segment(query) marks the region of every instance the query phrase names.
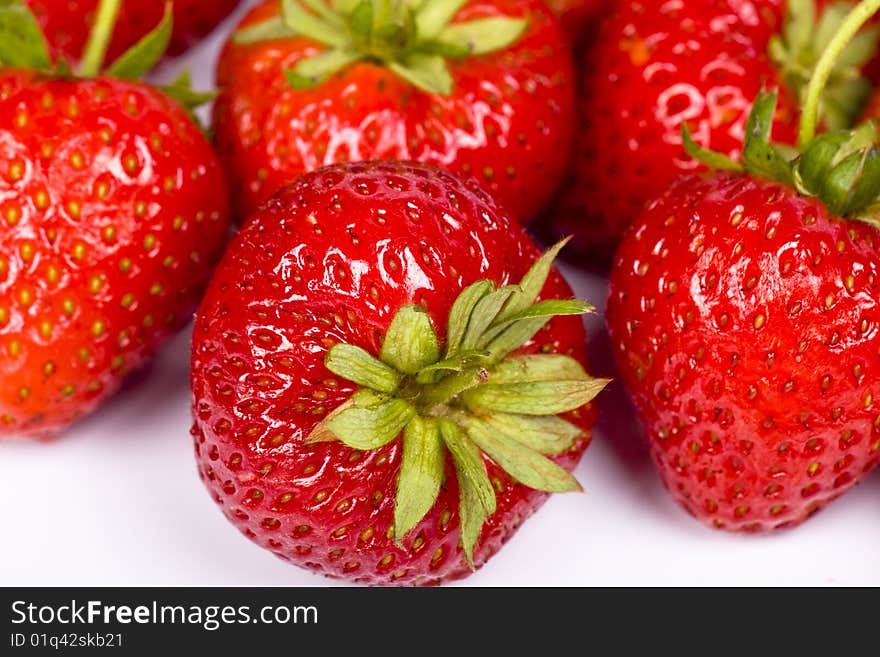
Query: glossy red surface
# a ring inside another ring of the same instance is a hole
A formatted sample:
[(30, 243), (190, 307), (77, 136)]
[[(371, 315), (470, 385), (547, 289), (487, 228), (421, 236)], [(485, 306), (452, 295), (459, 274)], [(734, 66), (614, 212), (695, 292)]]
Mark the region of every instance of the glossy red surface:
[[(54, 53), (78, 60), (83, 52), (100, 0), (23, 0), (35, 14)], [(175, 0), (173, 4), (174, 30), (169, 50), (169, 54), (179, 54), (195, 44), (217, 26), (238, 4), (240, 0)], [(162, 18), (165, 3), (159, 0), (125, 0), (114, 33), (108, 52), (108, 61), (112, 61), (158, 25)]]
[(560, 17), (562, 23), (572, 42), (580, 48), (588, 46), (591, 39), (594, 34), (594, 29), (609, 11), (613, 5), (612, 0), (545, 0), (556, 15)]
[(880, 250), (880, 232), (865, 224), (831, 217), (822, 203), (780, 185), (726, 175), (715, 178), (685, 177), (638, 219), (625, 238), (615, 260), (607, 318), (622, 378), (635, 400), (655, 462), (671, 494), (698, 519), (734, 530), (764, 530), (798, 523), (858, 482), (880, 459)]
[[(626, 0), (619, 3), (616, 10), (607, 20), (584, 59), (580, 109), (580, 129), (575, 178), (551, 218), (556, 236), (575, 234), (574, 248), (608, 260), (624, 229), (636, 218), (646, 202), (661, 194), (676, 176), (699, 169), (698, 163), (686, 155), (681, 146), (681, 124), (686, 121), (696, 141), (702, 146), (735, 156), (741, 147), (745, 123), (753, 100), (762, 87), (776, 87), (780, 84), (775, 68), (766, 55), (770, 38), (781, 28), (783, 0), (671, 0), (661, 2)], [(797, 108), (783, 88), (774, 130), (775, 141), (792, 144), (796, 138)]]
[[(328, 575), (374, 584), (432, 584), (470, 574), (459, 545), (458, 491), (450, 462), (437, 504), (398, 547), (389, 537), (400, 458), (399, 439), (376, 451), (360, 452), (336, 442), (306, 446), (302, 441), (320, 420), (351, 396), (354, 385), (331, 374), (322, 363), (329, 346), (343, 341), (379, 354), (381, 338), (399, 307), (414, 302), (426, 307), (442, 340), (450, 305), (465, 286), (484, 277), (502, 285), (521, 278), (539, 253), (535, 245), (484, 193), (440, 170), (417, 165), (368, 163), (321, 169), (281, 191), (244, 226), (219, 266), (197, 316), (193, 347), (194, 437), (200, 475), (227, 517), (247, 536), (284, 559)], [(480, 567), (544, 501), (547, 495), (518, 485), (487, 459), (498, 497), (498, 512), (488, 520), (474, 554)], [(559, 317), (523, 348), (523, 352), (566, 353), (585, 360), (585, 336), (580, 318)], [(556, 459), (564, 467), (572, 469), (588, 443), (594, 415), (590, 407), (567, 417), (588, 432), (573, 450)], [(553, 272), (541, 296), (570, 298), (573, 292), (558, 274)]]
[(94, 408), (118, 387), (123, 374), (143, 364), (162, 342), (189, 319), (229, 230), (228, 202), (222, 169), (208, 142), (179, 106), (145, 85), (106, 79), (67, 81), (42, 79), (29, 72), (0, 69), (0, 438), (17, 434), (45, 435), (56, 431)]
[[(298, 37), (243, 46), (228, 42), (221, 59), (217, 76), (222, 90), (214, 112), (217, 145), (238, 196), (238, 216), (244, 218), (281, 186), (308, 170), (336, 162), (376, 159), (416, 160), (441, 165), (459, 174), (472, 176), (519, 220), (528, 221), (544, 208), (565, 177), (574, 137), (574, 77), (571, 53), (559, 23), (540, 0), (503, 3), (471, 0), (458, 15), (458, 20), (499, 15), (528, 16), (530, 29), (513, 47), (498, 53), (450, 62), (455, 88), (450, 96), (423, 93), (385, 68), (368, 63), (357, 63), (312, 90), (291, 90), (282, 72), (320, 49), (314, 42)], [(256, 7), (242, 23), (249, 25), (277, 14), (279, 1), (271, 0)]]

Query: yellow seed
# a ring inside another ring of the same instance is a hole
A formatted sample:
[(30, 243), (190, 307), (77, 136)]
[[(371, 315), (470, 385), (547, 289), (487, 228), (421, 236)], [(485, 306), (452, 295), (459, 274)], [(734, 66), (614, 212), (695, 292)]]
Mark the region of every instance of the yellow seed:
[(117, 233), (115, 226), (106, 226), (102, 232), (103, 237), (107, 242), (111, 242), (115, 240)]
[(163, 284), (156, 282), (151, 286), (149, 291), (152, 296), (157, 296), (163, 293), (164, 289)]
[(81, 205), (77, 200), (72, 200), (67, 203), (67, 210), (69, 215), (74, 219), (78, 219), (81, 215)]
[(142, 322), (142, 327), (147, 328), (151, 327), (154, 323), (154, 318), (151, 314), (147, 314), (144, 318)]
[(121, 273), (127, 273), (132, 268), (132, 262), (129, 257), (125, 257), (120, 260), (119, 266)]
[(5, 218), (7, 222), (10, 226), (15, 226), (21, 218), (21, 213), (19, 208), (14, 205), (9, 205), (4, 214)]
[(106, 323), (102, 320), (98, 320), (93, 323), (92, 328), (92, 333), (96, 338), (101, 336), (105, 334), (106, 328)]
[(157, 241), (155, 235), (151, 234), (147, 234), (144, 239), (143, 245), (146, 251), (151, 251), (156, 245)]
[(164, 258), (163, 262), (163, 266), (168, 269), (172, 268), (175, 264), (176, 261), (174, 257), (170, 255), (169, 255)]
[(34, 196), (34, 201), (37, 208), (41, 210), (45, 210), (49, 205), (49, 198), (48, 194), (45, 189), (39, 189)]
[(27, 288), (25, 288), (20, 291), (19, 295), (19, 299), (21, 304), (26, 307), (30, 306), (33, 303), (34, 299), (32, 291)]
[(86, 348), (80, 348), (78, 351), (78, 358), (83, 362), (88, 362), (91, 357), (90, 351)]
[(54, 152), (54, 148), (52, 144), (48, 142), (44, 142), (41, 146), (41, 156), (45, 159), (51, 158)]
[(123, 166), (127, 173), (133, 173), (137, 170), (138, 162), (137, 157), (131, 154), (128, 154), (123, 159)]
[(70, 298), (65, 298), (62, 303), (62, 309), (67, 316), (69, 317), (73, 315), (75, 310), (75, 302)]
[(765, 316), (762, 314), (760, 314), (755, 317), (754, 321), (754, 325), (755, 329), (759, 329), (764, 326), (765, 320)]
[(60, 277), (60, 272), (58, 268), (54, 265), (49, 265), (47, 268), (47, 274), (46, 278), (49, 283), (53, 285), (57, 283)]
[(16, 116), (15, 122), (18, 128), (25, 128), (28, 122), (28, 118), (27, 114), (23, 111), (19, 111)]
[(129, 308), (133, 304), (135, 300), (135, 296), (130, 293), (126, 293), (121, 300), (121, 304), (123, 308)]
[(86, 245), (81, 242), (77, 242), (77, 243), (73, 245), (73, 256), (74, 260), (81, 260), (86, 257)]
[(24, 242), (20, 248), (20, 254), (23, 261), (28, 262), (33, 258), (34, 252), (34, 245), (30, 242)]
[(164, 189), (166, 193), (171, 193), (176, 187), (176, 182), (173, 178), (169, 176), (164, 179)]
[(23, 177), (24, 173), (24, 165), (20, 160), (16, 160), (10, 164), (9, 171), (9, 176), (11, 181), (15, 182), (19, 180)]
[(144, 201), (138, 201), (135, 203), (134, 210), (135, 216), (142, 217), (146, 213), (147, 205)]
[(112, 139), (112, 132), (107, 128), (102, 128), (99, 132), (100, 137), (105, 144), (109, 144)]
[(71, 165), (74, 169), (79, 170), (83, 169), (85, 165), (85, 161), (82, 152), (76, 151), (70, 156), (70, 161)]
[(90, 293), (96, 294), (100, 291), (103, 286), (103, 282), (100, 276), (96, 275), (91, 277), (88, 284)]
[(61, 388), (61, 395), (64, 397), (69, 397), (73, 395), (75, 390), (72, 384), (67, 384)]
[(9, 345), (9, 352), (12, 357), (16, 357), (20, 354), (21, 350), (21, 343), (17, 340), (12, 340)]
[(0, 326), (4, 325), (8, 322), (9, 318), (9, 313), (7, 308), (0, 306)]
[(55, 364), (51, 361), (47, 361), (44, 365), (43, 370), (45, 376), (49, 376), (53, 374), (56, 368)]
[(22, 401), (23, 401), (29, 398), (30, 394), (30, 390), (28, 387), (24, 386), (19, 389), (19, 396)]
[(43, 338), (47, 339), (51, 337), (52, 333), (52, 327), (51, 323), (47, 320), (43, 320), (40, 324), (40, 333)]
[(109, 184), (104, 181), (100, 181), (96, 186), (95, 192), (98, 199), (102, 200), (106, 199), (109, 194), (110, 188)]
[(174, 230), (180, 230), (184, 223), (184, 221), (183, 217), (178, 215), (173, 219), (173, 223), (172, 225)]

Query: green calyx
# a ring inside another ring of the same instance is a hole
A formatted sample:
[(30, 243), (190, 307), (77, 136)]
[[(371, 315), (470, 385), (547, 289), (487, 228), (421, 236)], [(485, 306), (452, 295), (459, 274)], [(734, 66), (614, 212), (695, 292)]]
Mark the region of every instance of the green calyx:
[(777, 103), (777, 93), (763, 90), (754, 103), (746, 127), (741, 162), (737, 162), (722, 154), (703, 149), (694, 142), (686, 124), (681, 125), (684, 148), (690, 155), (710, 168), (744, 173), (793, 186), (800, 194), (818, 198), (836, 215), (862, 221), (880, 228), (880, 151), (877, 146), (878, 136), (874, 122), (870, 121), (853, 129), (834, 130), (817, 136), (816, 131), (823, 93), (834, 74), (835, 64), (844, 54), (863, 26), (880, 8), (880, 0), (862, 0), (847, 14), (827, 41), (827, 46), (817, 63), (804, 95), (797, 148), (771, 143), (772, 126)]
[(534, 489), (551, 492), (577, 491), (582, 488), (572, 476), (549, 458), (571, 449), (583, 431), (558, 415), (587, 405), (604, 387), (608, 380), (591, 378), (578, 361), (568, 356), (552, 354), (518, 355), (513, 353), (538, 333), (554, 316), (585, 314), (594, 309), (579, 299), (536, 301), (564, 241), (539, 258), (519, 284), (497, 288), (491, 280), (481, 280), (465, 288), (454, 303), (448, 319), (445, 343), (442, 347), (427, 312), (418, 305), (402, 306), (391, 322), (378, 358), (351, 344), (337, 344), (329, 350), (324, 362), (331, 372), (360, 386), (349, 400), (326, 417), (307, 438), (308, 443), (336, 440), (356, 449), (372, 451), (402, 436), (402, 457), (395, 501), (394, 538), (399, 544), (433, 507), (445, 478), (447, 451), (451, 456), (458, 484), (461, 540), (467, 560), (473, 565), (473, 551), (485, 519), (496, 512), (496, 497), (483, 460), (486, 455), (518, 482)]
[(452, 21), (467, 0), (282, 0), (281, 16), (241, 30), (234, 36), (237, 43), (247, 43), (296, 36), (306, 37), (324, 46), (326, 50), (302, 60), (286, 73), (288, 83), (295, 89), (311, 88), (357, 61), (367, 61), (385, 66), (424, 92), (449, 95), (453, 84), (446, 58), (463, 58), (502, 50), (520, 39), (528, 25), (525, 18), (489, 17), (463, 22)]
[[(817, 16), (816, 0), (788, 0), (784, 31), (770, 40), (769, 55), (777, 65), (782, 82), (803, 102), (811, 78), (819, 60), (853, 8), (853, 3), (844, 1), (831, 3)], [(850, 128), (859, 117), (872, 91), (872, 84), (862, 73), (862, 69), (877, 53), (880, 40), (880, 26), (872, 26), (860, 31), (846, 46), (835, 60), (823, 96), (821, 114), (827, 127), (832, 130)]]
[(872, 121), (851, 130), (837, 130), (814, 137), (801, 152), (789, 146), (772, 144), (770, 140), (772, 123), (777, 101), (777, 93), (763, 91), (755, 101), (747, 123), (741, 162), (734, 161), (722, 154), (703, 149), (694, 142), (686, 125), (682, 129), (685, 150), (693, 157), (712, 169), (738, 172), (782, 183), (796, 188), (802, 195), (819, 198), (834, 214), (878, 225), (877, 212), (880, 201), (880, 152), (877, 147), (877, 129)]
[[(76, 67), (64, 60), (52, 61), (48, 45), (36, 18), (22, 0), (0, 0), (0, 66), (32, 69), (52, 76), (90, 78), (102, 74), (124, 80), (138, 80), (152, 70), (164, 55), (169, 45), (173, 29), (172, 1), (166, 2), (162, 20), (155, 28), (108, 66), (103, 64), (123, 0), (101, 0), (97, 9), (94, 23), (80, 62)], [(189, 74), (185, 71), (176, 81), (162, 90), (189, 111), (214, 98), (214, 94), (192, 91)]]

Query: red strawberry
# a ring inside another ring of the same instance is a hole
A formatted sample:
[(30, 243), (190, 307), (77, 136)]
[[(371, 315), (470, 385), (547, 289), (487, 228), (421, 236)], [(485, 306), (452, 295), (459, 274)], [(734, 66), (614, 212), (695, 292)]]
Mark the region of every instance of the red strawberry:
[[(579, 143), (575, 178), (556, 209), (552, 221), (554, 234), (575, 234), (574, 247), (582, 251), (610, 255), (623, 232), (649, 200), (660, 194), (677, 176), (701, 167), (681, 149), (680, 124), (687, 121), (700, 145), (733, 156), (740, 151), (750, 102), (763, 86), (780, 87), (780, 102), (775, 128), (779, 142), (794, 143), (798, 99), (818, 55), (823, 52), (835, 25), (840, 23), (851, 5), (839, 3), (823, 14), (816, 30), (811, 1), (797, 0), (806, 13), (788, 14), (788, 26), (783, 30), (784, 0), (690, 0), (686, 2), (651, 2), (628, 0), (619, 3), (602, 27), (583, 66)], [(858, 76), (858, 68), (875, 52), (876, 32), (870, 32), (852, 45), (851, 56), (838, 67), (834, 88), (826, 94), (825, 116), (831, 128), (851, 126), (870, 86)]]
[(733, 530), (760, 530), (795, 525), (854, 485), (880, 461), (880, 331), (880, 234), (871, 224), (843, 218), (861, 216), (880, 196), (880, 157), (873, 125), (853, 132), (833, 132), (811, 141), (807, 131), (803, 155), (791, 164), (767, 144), (775, 97), (760, 97), (748, 126), (744, 169), (715, 155), (690, 150), (707, 161), (740, 171), (682, 178), (647, 209), (628, 232), (616, 257), (607, 319), (624, 383), (633, 395), (658, 468), (671, 494), (697, 518)]
[[(76, 60), (81, 58), (100, 0), (22, 0), (36, 16), (54, 55)], [(238, 4), (240, 0), (213, 0), (206, 2), (199, 0), (173, 0), (174, 31), (169, 48), (169, 54), (179, 54), (194, 45), (217, 26)], [(123, 0), (119, 16), (108, 53), (110, 59), (115, 59), (148, 33), (162, 19), (164, 3), (159, 0)]]
[(237, 186), (239, 218), (243, 218), (282, 185), (317, 166), (350, 160), (383, 159), (419, 160), (444, 166), (457, 173), (473, 176), (520, 220), (529, 221), (549, 200), (566, 174), (573, 135), (574, 82), (571, 55), (558, 20), (537, 0), (512, 3), (501, 0), (431, 0), (413, 11), (407, 3), (394, 4), (396, 13), (387, 17), (379, 0), (337, 4), (355, 9), (331, 9), (321, 0), (307, 4), (322, 7), (322, 19), (296, 2), (287, 3), (288, 14), (279, 16), (279, 0), (271, 0), (256, 7), (242, 23), (244, 30), (229, 42), (221, 58), (218, 75), (222, 91), (215, 108), (216, 142), (232, 182)]
[(584, 373), (585, 335), (578, 316), (589, 307), (571, 297), (571, 289), (550, 266), (558, 248), (541, 258), (533, 242), (482, 191), (437, 168), (418, 164), (369, 162), (320, 168), (280, 191), (244, 227), (222, 261), (198, 313), (193, 346), (194, 437), (200, 475), (227, 517), (247, 536), (284, 559), (327, 575), (374, 584), (431, 584), (462, 577), (485, 562), (546, 499), (546, 492), (578, 489), (569, 474), (589, 442), (594, 411), (586, 404), (605, 384)]
[[(230, 226), (222, 166), (184, 108), (158, 90), (140, 83), (108, 76), (78, 79), (25, 68), (0, 67), (0, 355), (0, 436), (52, 434), (93, 409), (119, 386), (124, 374), (144, 363), (162, 342), (189, 319)], [(0, 42), (0, 59), (45, 70), (49, 61), (45, 45), (36, 40), (23, 43)], [(22, 34), (39, 30), (27, 12), (0, 13), (0, 26)], [(135, 71), (123, 65), (112, 67), (119, 75)], [(150, 62), (138, 56), (139, 63), (148, 68)]]

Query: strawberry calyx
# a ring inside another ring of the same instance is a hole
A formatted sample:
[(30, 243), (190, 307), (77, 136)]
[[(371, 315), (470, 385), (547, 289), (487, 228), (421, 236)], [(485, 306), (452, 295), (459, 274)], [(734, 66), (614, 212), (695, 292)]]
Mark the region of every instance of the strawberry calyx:
[(453, 82), (446, 58), (459, 59), (498, 51), (508, 47), (520, 39), (527, 27), (527, 19), (502, 16), (481, 18), (463, 22), (452, 21), (468, 0), (282, 0), (282, 10), (279, 16), (241, 30), (234, 37), (236, 42), (243, 44), (302, 35), (327, 48), (316, 55), (301, 60), (284, 74), (293, 89), (311, 88), (358, 61), (367, 61), (384, 66), (423, 91), (447, 95), (452, 92)]
[(799, 130), (798, 148), (771, 143), (772, 126), (778, 98), (777, 92), (762, 90), (753, 104), (746, 126), (741, 161), (737, 162), (723, 154), (704, 149), (695, 143), (686, 124), (682, 124), (683, 145), (688, 154), (712, 169), (737, 172), (782, 183), (795, 188), (800, 194), (818, 198), (836, 215), (866, 222), (880, 228), (880, 153), (877, 128), (872, 120), (851, 129), (838, 129), (816, 136), (821, 99), (834, 70), (834, 64), (865, 23), (880, 9), (880, 0), (864, 0), (847, 14), (829, 40), (827, 47), (817, 63), (806, 92)]
[[(783, 32), (771, 38), (768, 54), (777, 66), (782, 81), (803, 103), (815, 67), (853, 7), (852, 2), (834, 2), (823, 9), (821, 13), (817, 12), (816, 0), (788, 0)], [(852, 127), (862, 112), (873, 89), (871, 81), (863, 75), (862, 69), (877, 54), (880, 43), (880, 25), (873, 25), (861, 30), (846, 46), (835, 60), (823, 94), (821, 115), (828, 129), (834, 130)]]
[[(163, 17), (158, 25), (109, 65), (105, 67), (105, 58), (123, 0), (101, 0), (82, 58), (78, 65), (61, 58), (54, 61), (50, 55), (49, 46), (34, 14), (21, 0), (0, 0), (0, 66), (31, 69), (57, 78), (92, 78), (102, 75), (125, 80), (139, 80), (152, 70), (164, 55), (170, 43), (173, 30), (172, 2), (166, 2)], [(191, 87), (189, 73), (185, 70), (178, 79), (170, 85), (161, 87), (162, 91), (190, 111), (214, 98), (214, 93), (195, 92)]]
[(571, 449), (583, 431), (558, 415), (587, 405), (609, 381), (590, 377), (579, 362), (570, 356), (551, 354), (518, 355), (514, 353), (556, 316), (585, 314), (595, 309), (580, 299), (536, 301), (564, 241), (540, 257), (519, 284), (498, 287), (490, 280), (479, 280), (461, 291), (449, 313), (445, 346), (441, 345), (427, 312), (419, 305), (407, 305), (398, 310), (388, 329), (378, 358), (353, 344), (337, 344), (328, 351), (324, 363), (331, 372), (360, 386), (350, 399), (328, 415), (305, 440), (309, 443), (337, 440), (360, 451), (380, 448), (402, 435), (402, 456), (394, 508), (394, 539), (398, 544), (424, 517), (434, 505), (445, 476), (446, 451), (451, 454), (458, 483), (461, 542), (468, 562), (473, 566), (473, 551), (485, 519), (496, 512), (496, 497), (483, 460), (484, 453), (520, 484), (550, 493), (582, 490), (572, 475), (548, 458)]

